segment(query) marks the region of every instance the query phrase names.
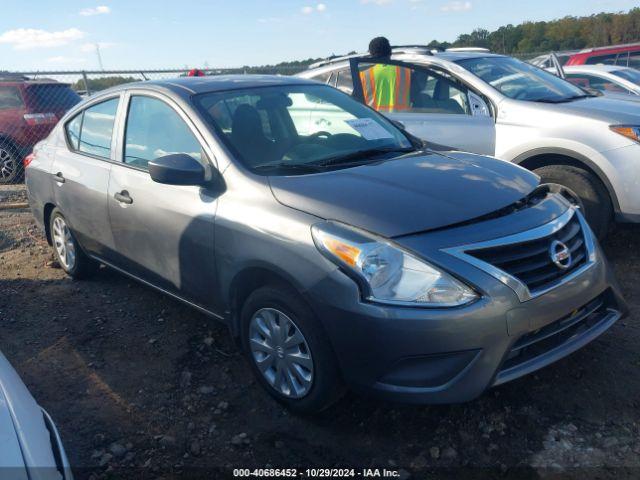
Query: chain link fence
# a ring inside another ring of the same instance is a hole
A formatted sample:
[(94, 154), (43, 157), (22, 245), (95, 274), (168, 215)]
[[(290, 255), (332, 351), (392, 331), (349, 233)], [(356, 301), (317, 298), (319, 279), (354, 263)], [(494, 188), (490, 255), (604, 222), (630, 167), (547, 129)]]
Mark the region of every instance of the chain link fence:
[[(54, 71), (0, 72), (0, 185), (13, 184), (22, 182), (24, 177), (24, 163), (36, 143), (47, 137), (58, 121), (69, 109), (84, 98), (104, 89), (120, 84), (140, 81), (168, 79), (188, 75), (191, 70), (187, 67), (180, 69), (142, 70)], [(199, 70), (205, 75), (242, 74), (270, 74), (293, 75), (307, 68), (305, 61), (291, 65), (282, 65), (259, 67), (225, 68), (205, 68)], [(540, 52), (517, 56), (524, 60), (529, 60), (541, 53)]]

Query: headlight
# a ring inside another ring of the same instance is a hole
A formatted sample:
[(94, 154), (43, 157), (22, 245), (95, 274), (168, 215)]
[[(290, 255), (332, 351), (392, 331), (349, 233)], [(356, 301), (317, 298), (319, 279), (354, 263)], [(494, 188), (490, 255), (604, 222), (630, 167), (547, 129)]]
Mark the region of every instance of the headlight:
[(384, 303), (436, 307), (452, 307), (467, 304), (478, 298), (477, 293), (447, 273), (414, 256), (389, 242), (352, 228), (332, 222), (323, 222), (312, 227), (312, 235), (317, 248), (332, 261), (356, 276), (366, 290), (365, 295), (369, 300)]
[(610, 129), (615, 132), (636, 142), (640, 143), (640, 126), (618, 125), (610, 126)]

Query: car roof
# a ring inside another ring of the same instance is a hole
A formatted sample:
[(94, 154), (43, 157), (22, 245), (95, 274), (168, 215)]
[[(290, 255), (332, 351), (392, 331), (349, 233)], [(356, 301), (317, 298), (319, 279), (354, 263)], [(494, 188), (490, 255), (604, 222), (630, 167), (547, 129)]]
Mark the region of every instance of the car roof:
[[(436, 60), (439, 59), (452, 62), (476, 58), (499, 57), (504, 57), (504, 55), (496, 54), (487, 51), (467, 50), (461, 49), (457, 51), (436, 51), (426, 47), (416, 46), (410, 46), (406, 47), (394, 47), (391, 60), (412, 62), (422, 59)], [(361, 58), (366, 59), (370, 55), (367, 53), (361, 53), (344, 56), (331, 58), (317, 62), (309, 66), (308, 70), (313, 70), (343, 63), (348, 60), (354, 58)]]
[(31, 79), (27, 78), (7, 77), (0, 75), (0, 85), (9, 86), (17, 86), (40, 85), (61, 85), (68, 86), (71, 84), (59, 82), (53, 79)]
[(110, 92), (133, 88), (154, 90), (159, 88), (169, 90), (179, 94), (189, 93), (194, 94), (206, 93), (230, 90), (284, 85), (315, 84), (314, 82), (296, 77), (289, 76), (269, 75), (246, 75), (239, 74), (235, 75), (206, 76), (196, 77), (178, 77), (170, 79), (158, 80), (154, 80), (124, 84), (109, 89)]
[(640, 42), (631, 43), (623, 44), (608, 46), (587, 48), (580, 51), (576, 53), (583, 54), (590, 53), (623, 52), (629, 50), (635, 50), (640, 48)]
[(580, 71), (597, 73), (600, 72), (612, 72), (622, 70), (628, 70), (629, 68), (624, 66), (616, 65), (569, 65), (562, 68), (566, 71)]

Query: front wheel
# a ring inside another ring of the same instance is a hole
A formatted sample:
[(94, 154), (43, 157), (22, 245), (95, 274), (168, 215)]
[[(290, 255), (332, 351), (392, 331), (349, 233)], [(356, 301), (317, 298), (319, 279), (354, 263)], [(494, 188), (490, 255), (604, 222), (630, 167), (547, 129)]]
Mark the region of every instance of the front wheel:
[(86, 278), (92, 275), (98, 269), (99, 264), (84, 253), (79, 245), (60, 210), (56, 208), (52, 211), (49, 224), (51, 239), (54, 248), (54, 252), (56, 259), (63, 270), (72, 277), (78, 279)]
[(338, 400), (344, 391), (336, 359), (325, 333), (304, 301), (295, 293), (286, 287), (273, 285), (261, 288), (252, 293), (246, 301), (241, 313), (242, 327), (241, 335), (244, 350), (248, 357), (253, 371), (262, 387), (271, 395), (292, 410), (302, 413), (316, 413), (325, 409)]
[(586, 219), (596, 236), (601, 240), (606, 236), (613, 218), (613, 209), (611, 200), (607, 190), (600, 180), (592, 173), (584, 169), (567, 165), (548, 165), (533, 171), (541, 177), (542, 183), (558, 184), (566, 187), (578, 196)]

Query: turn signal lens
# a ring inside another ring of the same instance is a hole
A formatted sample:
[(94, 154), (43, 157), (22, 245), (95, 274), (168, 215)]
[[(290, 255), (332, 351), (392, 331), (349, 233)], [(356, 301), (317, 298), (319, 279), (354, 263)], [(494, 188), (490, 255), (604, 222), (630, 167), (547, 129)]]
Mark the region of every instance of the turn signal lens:
[(324, 240), (324, 245), (327, 250), (348, 265), (355, 266), (358, 258), (361, 252), (359, 248), (348, 244), (334, 237), (326, 237)]
[(640, 126), (617, 125), (619, 126), (610, 126), (611, 130), (619, 134), (636, 142), (640, 143)]

